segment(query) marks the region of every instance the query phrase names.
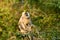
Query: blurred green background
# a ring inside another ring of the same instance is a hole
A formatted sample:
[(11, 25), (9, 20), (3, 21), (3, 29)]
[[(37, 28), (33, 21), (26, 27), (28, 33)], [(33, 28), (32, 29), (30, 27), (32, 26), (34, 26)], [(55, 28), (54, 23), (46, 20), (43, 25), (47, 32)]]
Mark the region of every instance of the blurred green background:
[(60, 40), (60, 0), (0, 0), (0, 40), (9, 40), (11, 36), (17, 37), (13, 40), (21, 40), (23, 39), (18, 36), (19, 34), (18, 30), (17, 32), (18, 26), (18, 22), (21, 15), (24, 10), (28, 10), (30, 13), (32, 21), (33, 24), (36, 25), (38, 30), (39, 30), (40, 34), (39, 36), (41, 36), (45, 39), (43, 40)]

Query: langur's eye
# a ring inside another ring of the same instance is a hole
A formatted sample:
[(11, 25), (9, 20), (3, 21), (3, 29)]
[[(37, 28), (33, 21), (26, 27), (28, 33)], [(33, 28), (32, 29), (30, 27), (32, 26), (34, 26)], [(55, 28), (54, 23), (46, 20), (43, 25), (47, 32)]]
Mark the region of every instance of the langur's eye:
[(25, 25), (28, 26), (28, 24)]

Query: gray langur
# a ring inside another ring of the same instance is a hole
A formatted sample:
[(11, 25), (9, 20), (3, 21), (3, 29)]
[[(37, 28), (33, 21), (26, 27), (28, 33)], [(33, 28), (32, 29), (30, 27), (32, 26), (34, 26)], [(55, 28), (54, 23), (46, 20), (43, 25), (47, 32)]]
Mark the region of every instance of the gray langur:
[(24, 12), (26, 11), (22, 12), (22, 15), (19, 20), (18, 25), (20, 32), (21, 33), (23, 34), (30, 34), (30, 35), (27, 35), (29, 36), (27, 37), (31, 40), (33, 40), (33, 37), (35, 36), (31, 36), (31, 35), (31, 33), (34, 33), (39, 34), (38, 30), (36, 29), (35, 25), (33, 25), (31, 20), (29, 12)]
[(21, 33), (25, 34), (26, 33), (31, 31), (32, 24), (29, 12), (24, 12), (26, 11), (22, 12), (22, 15), (19, 20), (18, 25)]

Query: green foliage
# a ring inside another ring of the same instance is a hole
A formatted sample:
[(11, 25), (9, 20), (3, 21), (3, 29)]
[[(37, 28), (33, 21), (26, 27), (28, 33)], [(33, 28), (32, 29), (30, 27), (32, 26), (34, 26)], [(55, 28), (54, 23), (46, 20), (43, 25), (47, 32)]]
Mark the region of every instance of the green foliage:
[[(36, 25), (38, 30), (39, 30), (39, 36), (38, 34), (39, 38), (41, 35), (43, 39), (44, 38), (46, 40), (59, 40), (60, 36), (60, 0), (23, 0), (25, 2), (23, 3), (22, 4), (22, 0), (4, 0), (0, 0), (0, 40), (5, 40), (9, 39), (13, 36), (17, 37), (16, 38), (15, 40), (22, 40), (22, 36), (21, 38), (22, 34), (21, 34), (17, 31), (19, 18), (20, 18), (22, 11), (24, 11), (24, 9), (25, 9), (29, 11), (31, 15), (32, 23)], [(34, 33), (32, 34), (37, 36), (37, 34)]]

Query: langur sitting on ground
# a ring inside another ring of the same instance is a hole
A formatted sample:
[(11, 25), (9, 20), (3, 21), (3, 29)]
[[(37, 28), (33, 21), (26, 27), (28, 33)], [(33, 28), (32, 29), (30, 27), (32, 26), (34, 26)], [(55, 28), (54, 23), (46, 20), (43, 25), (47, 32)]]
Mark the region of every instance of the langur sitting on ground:
[(23, 13), (22, 11), (22, 15), (19, 20), (18, 25), (21, 33), (25, 34), (26, 33), (31, 31), (32, 24), (31, 20), (30, 15), (29, 13), (24, 11)]

